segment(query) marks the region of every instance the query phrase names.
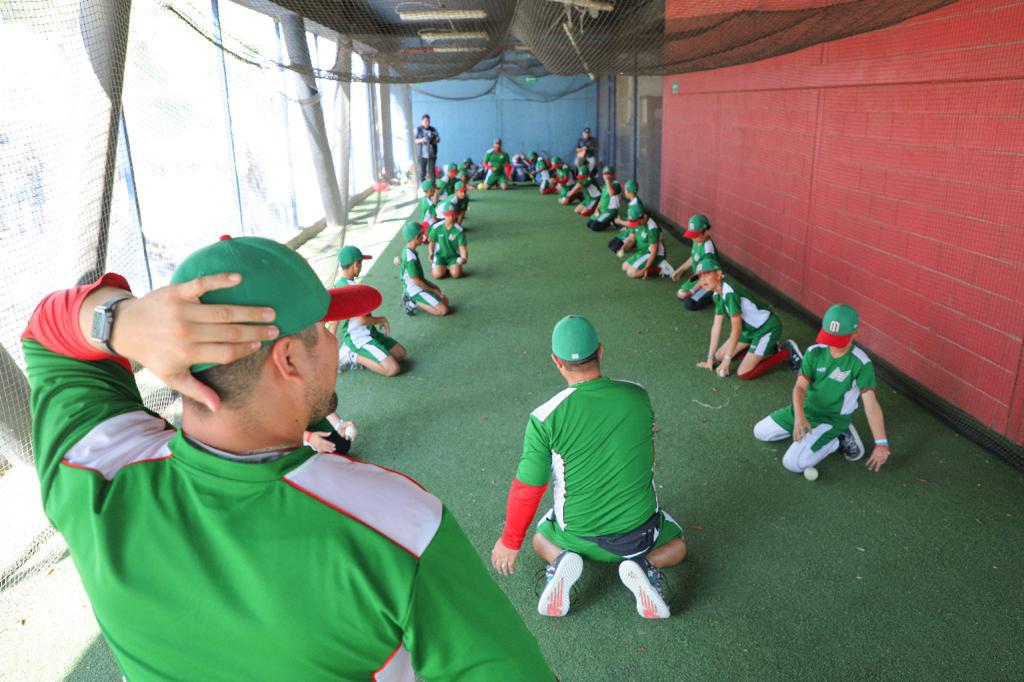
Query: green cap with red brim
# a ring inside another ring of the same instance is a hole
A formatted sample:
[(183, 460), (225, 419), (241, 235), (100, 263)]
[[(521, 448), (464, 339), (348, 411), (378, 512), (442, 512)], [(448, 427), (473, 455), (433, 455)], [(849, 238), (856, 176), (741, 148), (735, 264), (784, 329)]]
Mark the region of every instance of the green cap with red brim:
[(552, 335), (552, 353), (557, 357), (563, 360), (574, 361), (584, 360), (592, 355), (597, 351), (599, 344), (598, 336), (596, 330), (584, 316), (570, 315), (563, 318), (555, 325)]
[(363, 254), (359, 248), (353, 245), (346, 245), (339, 251), (338, 260), (341, 267), (347, 267), (359, 261), (372, 259), (372, 256)]
[(602, 175), (614, 175), (614, 168), (611, 166), (605, 166), (602, 171)]
[(402, 228), (402, 236), (406, 243), (414, 239), (418, 239), (422, 231), (421, 225), (412, 221), (407, 221)]
[[(226, 273), (240, 273), (243, 281), (236, 286), (207, 292), (199, 299), (203, 303), (271, 307), (277, 312), (273, 324), (279, 328), (279, 338), (299, 332), (320, 321), (336, 321), (367, 314), (381, 305), (382, 297), (376, 289), (361, 284), (332, 289), (326, 289), (312, 268), (302, 256), (284, 244), (261, 237), (246, 237), (232, 238), (225, 236), (219, 241), (192, 253), (175, 270), (171, 282), (176, 284), (211, 275)], [(205, 363), (191, 366), (191, 372), (200, 372), (218, 363)]]
[(638, 220), (642, 218), (644, 211), (639, 205), (633, 204), (628, 206), (627, 211), (627, 217), (632, 221)]
[(698, 236), (711, 227), (708, 218), (703, 214), (695, 214), (690, 219), (688, 225), (688, 229), (684, 232), (683, 236), (689, 239), (692, 239)]
[(694, 269), (694, 274), (690, 279), (691, 282), (698, 281), (701, 274), (708, 272), (719, 271), (722, 269), (717, 259), (712, 256), (707, 256), (698, 262)]
[(823, 344), (837, 348), (843, 348), (849, 345), (853, 335), (857, 332), (859, 325), (859, 315), (853, 307), (845, 304), (835, 304), (828, 309), (823, 317), (822, 328), (817, 337), (817, 343)]

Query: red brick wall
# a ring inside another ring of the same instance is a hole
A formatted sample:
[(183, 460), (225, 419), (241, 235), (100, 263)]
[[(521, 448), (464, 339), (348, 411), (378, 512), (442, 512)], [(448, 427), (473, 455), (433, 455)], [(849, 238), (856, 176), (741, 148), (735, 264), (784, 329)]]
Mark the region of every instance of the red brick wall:
[(708, 213), (723, 251), (819, 315), (833, 302), (848, 302), (862, 313), (861, 343), (998, 432), (1024, 443), (1024, 344), (1024, 24), (1024, 2), (965, 0), (892, 27), (743, 66), (665, 78), (661, 207), (666, 216), (682, 224), (695, 212)]

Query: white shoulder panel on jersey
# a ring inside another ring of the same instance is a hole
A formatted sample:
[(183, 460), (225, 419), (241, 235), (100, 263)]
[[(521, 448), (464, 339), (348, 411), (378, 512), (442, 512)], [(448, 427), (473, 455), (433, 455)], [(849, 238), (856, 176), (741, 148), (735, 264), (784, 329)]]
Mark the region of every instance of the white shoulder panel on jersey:
[(170, 457), (170, 452), (167, 445), (175, 433), (162, 418), (156, 417), (142, 410), (117, 415), (97, 425), (65, 453), (63, 460), (69, 464), (98, 471), (108, 480), (112, 480), (119, 470), (135, 462)]
[(716, 253), (716, 250), (713, 241), (709, 239), (704, 244), (704, 249), (705, 255), (708, 255)]
[(551, 413), (576, 390), (574, 387), (567, 387), (543, 404), (535, 409), (530, 415), (536, 418), (543, 423)]
[(722, 284), (722, 292), (721, 296), (723, 297), (730, 293), (735, 293), (735, 291), (727, 281), (723, 277)]
[(646, 387), (638, 382), (630, 380), (624, 379), (613, 379), (613, 381), (620, 383), (626, 383), (634, 385), (646, 391)]
[(806, 355), (809, 351), (820, 348), (828, 348), (827, 344), (817, 344), (817, 343), (809, 346), (805, 349), (804, 354)]
[(415, 682), (416, 678), (414, 671), (411, 664), (411, 655), (402, 643), (392, 654), (391, 656), (380, 669), (375, 672), (372, 678), (373, 682)]
[(862, 349), (855, 345), (852, 349), (852, 353), (865, 365), (872, 363), (868, 355)]
[(442, 506), (440, 501), (405, 475), (371, 464), (352, 460), (342, 456), (317, 454), (285, 476), (285, 480), (298, 489), (386, 537), (418, 558), (432, 540), (441, 522)]

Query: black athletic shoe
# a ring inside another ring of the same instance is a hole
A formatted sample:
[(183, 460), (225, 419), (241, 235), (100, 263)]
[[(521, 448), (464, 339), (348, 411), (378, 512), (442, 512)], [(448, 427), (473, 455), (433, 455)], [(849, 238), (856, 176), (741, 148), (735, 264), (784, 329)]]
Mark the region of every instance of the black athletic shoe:
[(799, 371), (802, 363), (803, 356), (797, 343), (791, 339), (786, 339), (781, 345), (783, 348), (788, 350), (790, 354), (788, 362), (793, 371)]
[(840, 450), (848, 461), (858, 461), (865, 455), (865, 449), (862, 440), (854, 425), (851, 423), (847, 430), (839, 436), (840, 446)]
[(408, 296), (403, 294), (402, 299), (402, 306), (405, 314), (411, 316), (415, 314), (417, 306)]

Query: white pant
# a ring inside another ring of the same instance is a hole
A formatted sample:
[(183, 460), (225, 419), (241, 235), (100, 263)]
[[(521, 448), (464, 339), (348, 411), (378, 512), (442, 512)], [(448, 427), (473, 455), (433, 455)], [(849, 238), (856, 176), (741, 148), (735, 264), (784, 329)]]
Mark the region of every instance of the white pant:
[[(797, 473), (802, 473), (805, 469), (815, 466), (838, 449), (839, 445), (838, 437), (828, 441), (817, 450), (813, 450), (812, 446), (826, 433), (833, 428), (830, 424), (824, 423), (816, 426), (800, 440), (792, 443), (783, 456), (782, 464), (787, 470)], [(770, 415), (757, 422), (754, 428), (754, 436), (759, 440), (767, 442), (784, 440), (792, 435), (776, 423)]]

